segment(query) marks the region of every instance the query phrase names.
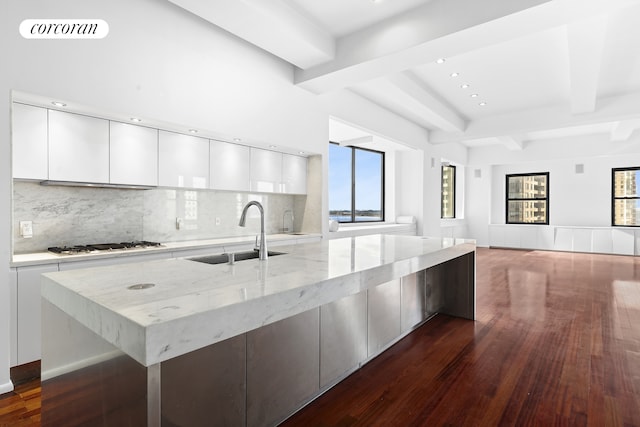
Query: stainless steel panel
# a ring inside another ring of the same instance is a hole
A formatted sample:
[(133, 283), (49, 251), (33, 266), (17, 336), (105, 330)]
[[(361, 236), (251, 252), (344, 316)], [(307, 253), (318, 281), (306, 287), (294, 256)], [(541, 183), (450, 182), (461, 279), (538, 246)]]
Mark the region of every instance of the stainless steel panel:
[(427, 269), (425, 272), (426, 290), (426, 313), (427, 317), (431, 316), (442, 311), (444, 304), (444, 269), (443, 264), (440, 264)]
[(464, 255), (428, 269), (426, 273), (427, 279), (427, 312), (431, 314), (440, 313), (475, 320), (475, 252)]
[(419, 272), (401, 278), (401, 331), (405, 332), (409, 330), (426, 319), (426, 285), (424, 272)]
[(162, 426), (210, 426), (214, 425), (235, 426), (245, 426), (245, 370), (246, 340), (243, 334), (169, 360), (161, 363), (161, 376)]
[(281, 421), (303, 405), (319, 391), (319, 307), (289, 318), (262, 327), (247, 333), (247, 426), (272, 426)]
[(445, 263), (446, 267), (446, 274), (444, 278), (444, 307), (442, 313), (454, 316), (475, 320), (475, 252), (456, 258)]
[(320, 308), (320, 387), (324, 388), (334, 383), (358, 367), (360, 363), (366, 359), (367, 355), (367, 306), (366, 291), (361, 293), (346, 297), (332, 303), (326, 304)]
[(368, 320), (368, 358), (377, 354), (382, 350), (392, 341), (400, 335), (400, 279), (397, 279), (367, 290)]
[(161, 410), (161, 365), (158, 363), (147, 367), (147, 427), (153, 427), (160, 426), (162, 417)]

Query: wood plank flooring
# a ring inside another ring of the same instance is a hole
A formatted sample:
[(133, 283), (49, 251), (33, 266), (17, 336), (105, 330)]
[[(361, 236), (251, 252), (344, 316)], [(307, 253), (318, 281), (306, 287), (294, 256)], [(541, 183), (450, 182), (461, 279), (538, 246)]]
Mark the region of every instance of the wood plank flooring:
[[(478, 248), (477, 257), (477, 318), (475, 322), (439, 315), (287, 420), (282, 426), (570, 426), (640, 426), (640, 257), (487, 249)], [(39, 426), (39, 384), (38, 380), (17, 387), (16, 391), (0, 396), (0, 426)]]

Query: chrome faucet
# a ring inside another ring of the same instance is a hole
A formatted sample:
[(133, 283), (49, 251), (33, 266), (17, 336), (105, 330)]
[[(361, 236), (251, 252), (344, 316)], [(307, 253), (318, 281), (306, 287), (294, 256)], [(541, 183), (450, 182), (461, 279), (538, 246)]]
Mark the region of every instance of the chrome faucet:
[(255, 201), (250, 201), (244, 206), (239, 222), (239, 226), (245, 227), (246, 219), (246, 215), (247, 211), (250, 206), (256, 206), (259, 210), (261, 218), (261, 228), (259, 248), (259, 260), (267, 260), (268, 256), (265, 235), (265, 227), (264, 210), (262, 206), (259, 202)]

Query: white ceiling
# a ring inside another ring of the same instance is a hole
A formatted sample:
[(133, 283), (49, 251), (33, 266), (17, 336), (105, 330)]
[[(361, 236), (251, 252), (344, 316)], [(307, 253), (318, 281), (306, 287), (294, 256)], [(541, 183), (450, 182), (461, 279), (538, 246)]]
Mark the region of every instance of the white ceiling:
[[(612, 140), (627, 140), (640, 125), (640, 0), (383, 0), (377, 2), (365, 0), (169, 0), (295, 65), (295, 84), (317, 94), (345, 88), (428, 130), (433, 144), (461, 142), (469, 146), (502, 144), (513, 150), (523, 149), (525, 141), (596, 132), (609, 134)], [(343, 124), (333, 125), (331, 132), (344, 128)], [(338, 140), (338, 134), (332, 133), (332, 140)]]

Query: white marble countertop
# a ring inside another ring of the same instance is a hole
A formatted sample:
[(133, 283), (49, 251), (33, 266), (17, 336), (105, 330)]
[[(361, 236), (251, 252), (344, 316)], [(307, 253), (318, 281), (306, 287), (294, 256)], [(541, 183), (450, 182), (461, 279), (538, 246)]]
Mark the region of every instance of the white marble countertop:
[[(270, 257), (267, 261), (252, 260), (240, 261), (233, 265), (224, 264), (212, 265), (179, 258), (43, 274), (42, 289), (43, 297), (145, 366), (149, 366), (276, 321), (283, 319), (363, 290), (424, 269), (475, 250), (475, 242), (471, 240), (388, 235), (370, 235), (277, 247), (286, 255)], [(129, 286), (146, 283), (154, 284), (150, 288), (130, 291)]]
[[(216, 249), (220, 252), (231, 251), (237, 246), (254, 244), (256, 234), (244, 236), (198, 240), (163, 243), (163, 247), (154, 247), (109, 251), (98, 251), (84, 254), (64, 255), (47, 252), (39, 252), (13, 255), (11, 267), (16, 267), (75, 262), (109, 258), (128, 257), (140, 255), (159, 253), (168, 253), (193, 249), (203, 249), (207, 248)], [(298, 233), (294, 234), (273, 234), (267, 236), (267, 242), (276, 244), (292, 242), (297, 243), (319, 238), (322, 234), (305, 234)]]

